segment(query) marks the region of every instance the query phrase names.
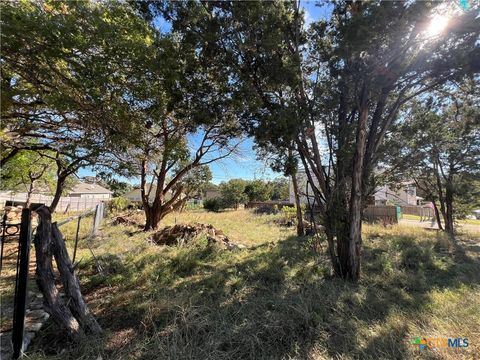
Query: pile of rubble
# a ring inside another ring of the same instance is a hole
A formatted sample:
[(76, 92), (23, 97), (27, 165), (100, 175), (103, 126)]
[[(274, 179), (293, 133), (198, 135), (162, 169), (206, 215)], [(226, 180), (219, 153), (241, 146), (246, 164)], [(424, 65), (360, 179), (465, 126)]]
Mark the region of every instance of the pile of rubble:
[(126, 213), (123, 213), (113, 217), (111, 223), (113, 225), (123, 225), (128, 226), (130, 225), (143, 227), (145, 220), (144, 212), (141, 210), (132, 210)]
[(172, 226), (168, 226), (152, 234), (149, 239), (152, 242), (158, 245), (168, 245), (166, 246), (183, 245), (201, 236), (206, 236), (209, 245), (217, 245), (229, 250), (241, 249), (245, 248), (245, 246), (231, 242), (228, 237), (224, 234), (222, 230), (216, 229), (213, 225), (209, 224), (196, 223), (191, 225), (183, 224), (179, 224)]

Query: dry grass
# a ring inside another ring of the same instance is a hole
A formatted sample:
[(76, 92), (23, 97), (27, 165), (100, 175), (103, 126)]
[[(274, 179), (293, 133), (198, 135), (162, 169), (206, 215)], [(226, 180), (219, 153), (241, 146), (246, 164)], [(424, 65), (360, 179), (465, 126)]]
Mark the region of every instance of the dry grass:
[(293, 228), (287, 228), (274, 225), (274, 221), (279, 217), (274, 215), (255, 215), (250, 210), (236, 210), (238, 211), (231, 210), (218, 213), (199, 211), (194, 211), (180, 214), (176, 213), (168, 215), (163, 222), (164, 225), (172, 225), (176, 223), (192, 223), (196, 222), (212, 224), (215, 228), (223, 230), (234, 242), (241, 243), (248, 246), (255, 245), (259, 245), (263, 243), (283, 239), (289, 236), (293, 236), (295, 232)]
[[(364, 229), (364, 258), (362, 279), (358, 285), (331, 278), (327, 256), (311, 252), (308, 239), (293, 237), (293, 230), (275, 226), (275, 216), (257, 216), (245, 210), (217, 214), (197, 212), (169, 216), (163, 224), (198, 222), (210, 223), (222, 230), (234, 241), (248, 245), (260, 245), (253, 250), (229, 251), (210, 248), (202, 238), (186, 247), (161, 247), (150, 244), (144, 239), (149, 235), (132, 226), (105, 226), (102, 236), (89, 243), (103, 269), (103, 275), (98, 274), (91, 252), (82, 241), (79, 251), (81, 262), (78, 269), (88, 302), (105, 330), (105, 335), (76, 345), (66, 343), (58, 334), (54, 325), (50, 324), (27, 354), (32, 359), (125, 359), (408, 359), (412, 358), (449, 359), (471, 358), (480, 351), (480, 274), (478, 238), (460, 238), (461, 247), (453, 249), (441, 234), (412, 227), (366, 225)], [(448, 349), (415, 351), (410, 342), (415, 336), (434, 337), (466, 337), (471, 341), (468, 348), (457, 350)]]

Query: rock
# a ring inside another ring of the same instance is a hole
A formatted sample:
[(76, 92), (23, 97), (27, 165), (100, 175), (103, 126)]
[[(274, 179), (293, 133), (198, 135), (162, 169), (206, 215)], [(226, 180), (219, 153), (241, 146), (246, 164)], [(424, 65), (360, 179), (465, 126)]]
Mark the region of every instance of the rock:
[(35, 336), (35, 332), (26, 331), (24, 334), (23, 344), (23, 348), (26, 349), (28, 348), (28, 346), (32, 340)]
[(49, 314), (42, 309), (39, 309), (35, 310), (31, 310), (27, 312), (27, 315), (29, 319), (36, 320), (45, 320), (49, 318)]
[(27, 331), (34, 332), (38, 332), (41, 328), (43, 325), (43, 323), (41, 322), (38, 322), (34, 323), (26, 324), (25, 328)]

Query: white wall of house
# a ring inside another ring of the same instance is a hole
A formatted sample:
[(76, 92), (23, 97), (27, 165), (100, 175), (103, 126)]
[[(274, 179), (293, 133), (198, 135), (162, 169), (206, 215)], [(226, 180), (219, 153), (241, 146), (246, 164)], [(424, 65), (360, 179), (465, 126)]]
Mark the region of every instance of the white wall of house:
[(92, 194), (89, 193), (85, 194), (71, 194), (70, 197), (88, 198), (91, 199), (109, 199), (112, 197), (111, 194), (100, 193), (96, 194), (97, 193)]

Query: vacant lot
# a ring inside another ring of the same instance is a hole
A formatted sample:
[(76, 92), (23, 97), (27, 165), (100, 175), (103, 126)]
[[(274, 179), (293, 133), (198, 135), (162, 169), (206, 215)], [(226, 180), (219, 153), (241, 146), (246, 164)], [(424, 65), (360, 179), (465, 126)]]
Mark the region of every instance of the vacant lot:
[[(376, 226), (364, 226), (363, 279), (356, 285), (331, 277), (324, 246), (313, 252), (312, 239), (294, 237), (294, 229), (278, 226), (278, 215), (258, 216), (246, 210), (218, 213), (193, 212), (173, 215), (164, 220), (164, 225), (198, 222), (209, 223), (222, 230), (234, 242), (244, 244), (246, 249), (232, 251), (208, 246), (206, 239), (200, 239), (181, 247), (156, 246), (146, 240), (149, 234), (141, 231), (137, 226), (111, 225), (106, 221), (101, 236), (89, 243), (81, 242), (77, 259), (81, 259), (78, 270), (88, 303), (106, 332), (102, 338), (89, 338), (77, 345), (66, 343), (51, 322), (44, 328), (29, 350), (28, 358), (35, 359), (351, 359), (401, 359), (414, 358), (437, 359), (472, 359), (480, 350), (480, 286), (479, 239), (471, 234), (461, 237), (460, 247), (452, 249), (441, 234), (419, 228), (395, 226), (387, 228)], [(469, 347), (460, 349), (426, 349), (419, 352), (411, 343), (415, 337), (460, 337), (469, 339)]]

